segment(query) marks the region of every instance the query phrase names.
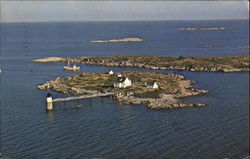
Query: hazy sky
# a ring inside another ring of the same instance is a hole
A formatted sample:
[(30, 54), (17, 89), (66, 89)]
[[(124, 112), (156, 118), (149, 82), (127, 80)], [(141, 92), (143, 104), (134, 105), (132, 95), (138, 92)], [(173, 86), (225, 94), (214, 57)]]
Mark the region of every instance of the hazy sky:
[(125, 20), (169, 20), (208, 19), (249, 19), (248, 12), (247, 1), (114, 1), (108, 0), (110, 1), (1, 1), (1, 22), (28, 22), (51, 21), (96, 21)]

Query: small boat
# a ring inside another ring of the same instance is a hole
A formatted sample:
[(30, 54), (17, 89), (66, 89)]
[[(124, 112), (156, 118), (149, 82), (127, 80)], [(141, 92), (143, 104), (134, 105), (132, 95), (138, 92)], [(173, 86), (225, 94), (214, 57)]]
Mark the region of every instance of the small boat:
[(76, 66), (75, 64), (72, 66), (71, 67), (69, 62), (68, 61), (68, 66), (64, 66), (64, 69), (67, 70), (73, 71), (80, 70), (80, 66)]

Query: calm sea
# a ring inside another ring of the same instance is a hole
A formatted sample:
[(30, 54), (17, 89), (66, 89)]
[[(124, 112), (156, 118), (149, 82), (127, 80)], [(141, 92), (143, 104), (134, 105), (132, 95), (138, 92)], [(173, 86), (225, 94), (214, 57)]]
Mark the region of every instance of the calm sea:
[[(66, 96), (55, 92), (37, 90), (36, 85), (60, 76), (62, 77), (77, 74), (63, 70), (63, 63), (33, 63), (32, 59), (51, 56), (68, 57), (91, 56), (142, 55), (173, 56), (229, 56), (248, 55), (250, 50), (241, 47), (249, 44), (249, 26), (247, 20), (231, 21), (176, 21), (132, 22), (73, 22), (39, 23), (11, 23), (1, 24), (1, 70), (0, 77), (1, 83), (0, 87), (1, 99), (1, 144), (0, 157), (23, 159), (32, 158), (76, 158), (151, 158), (192, 159), (221, 159), (225, 158), (234, 159), (249, 157), (249, 72), (235, 73), (179, 72), (188, 78), (197, 81), (195, 87), (210, 90), (209, 94), (183, 99), (187, 103), (207, 103), (209, 107), (157, 111), (148, 109), (143, 105), (125, 105), (108, 98), (100, 98), (60, 103), (56, 103), (53, 112), (47, 113), (45, 109), (45, 95), (50, 92), (56, 97)], [(147, 40), (146, 42), (132, 43), (88, 43), (92, 40), (101, 40), (118, 39), (128, 37), (139, 37)], [(176, 29), (191, 26), (224, 26), (230, 28), (226, 30), (208, 31), (181, 31)], [(81, 72), (106, 72), (110, 67), (81, 65)], [(135, 68), (123, 68), (113, 67), (113, 71), (132, 70), (146, 70)], [(86, 107), (79, 109), (71, 109), (71, 107), (80, 104)], [(201, 48), (205, 45), (211, 45), (215, 48)], [(158, 71), (162, 72), (172, 72), (170, 71)]]

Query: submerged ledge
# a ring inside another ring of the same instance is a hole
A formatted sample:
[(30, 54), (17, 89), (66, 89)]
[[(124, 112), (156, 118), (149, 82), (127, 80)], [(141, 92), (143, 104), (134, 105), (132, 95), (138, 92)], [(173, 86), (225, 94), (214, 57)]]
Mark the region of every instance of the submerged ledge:
[[(121, 73), (125, 77), (127, 77), (132, 81), (132, 85), (125, 88), (114, 87), (114, 84), (117, 79), (118, 78), (116, 74), (100, 73), (84, 73), (73, 76), (66, 77), (63, 79), (59, 77), (54, 80), (46, 82), (38, 86), (37, 88), (42, 90), (49, 89), (66, 94), (72, 94), (77, 95), (86, 94), (96, 96), (103, 96), (109, 94), (113, 99), (126, 104), (147, 104), (147, 107), (151, 109), (169, 109), (191, 107), (202, 107), (206, 104), (184, 104), (178, 99), (184, 97), (200, 95), (209, 92), (205, 90), (200, 90), (192, 88), (192, 86), (195, 82), (184, 78), (184, 76), (173, 74), (161, 73), (149, 72), (129, 71), (125, 71)], [(150, 88), (145, 85), (145, 81), (147, 83), (152, 82), (152, 81), (157, 82), (159, 86), (157, 89), (153, 88)]]
[(234, 72), (249, 71), (249, 56), (238, 56), (216, 57), (185, 57), (181, 56), (177, 58), (175, 57), (148, 56), (117, 56), (113, 57), (88, 57), (70, 58), (52, 57), (32, 60), (35, 62), (69, 62), (96, 65), (110, 66), (129, 67), (139, 67), (151, 69), (168, 70), (183, 70), (187, 71), (208, 72)]
[(104, 40), (90, 41), (92, 43), (106, 43), (121, 42), (141, 42), (146, 41), (146, 40), (138, 38), (125, 38), (121, 39), (116, 39), (108, 40)]

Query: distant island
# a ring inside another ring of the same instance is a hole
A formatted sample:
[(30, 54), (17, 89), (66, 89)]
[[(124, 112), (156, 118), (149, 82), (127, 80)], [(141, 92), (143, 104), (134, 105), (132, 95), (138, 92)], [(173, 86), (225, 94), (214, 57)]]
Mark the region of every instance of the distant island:
[(215, 48), (217, 46), (209, 45), (202, 45), (204, 46), (200, 46), (200, 48)]
[(192, 88), (192, 86), (195, 82), (184, 78), (183, 76), (175, 74), (171, 74), (150, 72), (128, 71), (123, 72), (118, 74), (111, 71), (107, 73), (84, 73), (73, 76), (66, 77), (63, 79), (59, 77), (54, 80), (41, 84), (37, 88), (42, 90), (46, 89), (50, 89), (56, 91), (67, 94), (72, 94), (76, 95), (83, 94), (89, 94), (98, 96), (102, 96), (102, 94), (111, 94), (113, 99), (126, 104), (148, 104), (147, 107), (151, 109), (169, 109), (191, 107), (202, 107), (206, 104), (184, 104), (180, 102), (179, 98), (198, 95), (203, 94), (209, 92), (205, 90), (200, 90)]
[(121, 42), (141, 42), (146, 41), (144, 39), (136, 38), (125, 38), (121, 39), (116, 39), (108, 40), (104, 40), (90, 41), (92, 43), (106, 43)]
[(190, 31), (195, 30), (224, 30), (228, 28), (226, 27), (216, 27), (202, 26), (196, 26), (192, 27), (188, 27), (178, 28), (178, 30), (192, 30)]
[(172, 57), (150, 56), (117, 56), (113, 57), (88, 57), (70, 58), (52, 57), (32, 60), (35, 62), (69, 62), (86, 64), (97, 65), (109, 66), (130, 67), (139, 67), (151, 69), (170, 70), (183, 70), (187, 71), (210, 72), (232, 72), (249, 71), (249, 56), (239, 56), (217, 57), (185, 57), (181, 56), (177, 57)]
[(250, 49), (250, 45), (245, 45), (243, 46), (241, 47), (243, 48)]

